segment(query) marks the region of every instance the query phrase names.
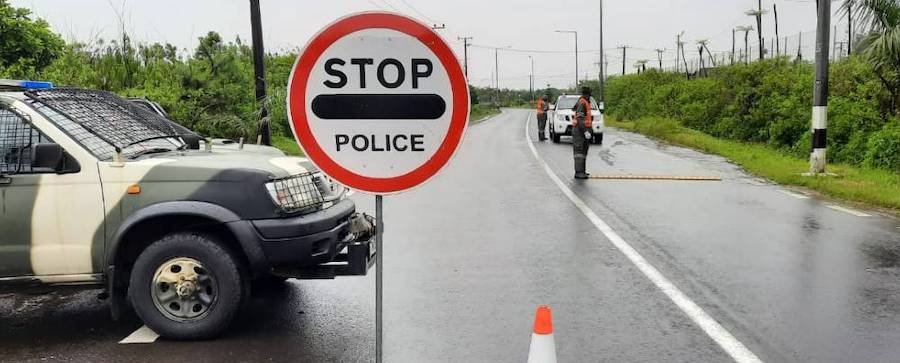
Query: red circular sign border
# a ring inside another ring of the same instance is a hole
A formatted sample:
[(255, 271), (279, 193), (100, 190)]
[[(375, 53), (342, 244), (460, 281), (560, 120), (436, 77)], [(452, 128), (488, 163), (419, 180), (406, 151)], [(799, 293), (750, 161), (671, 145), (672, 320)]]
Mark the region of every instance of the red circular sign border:
[[(468, 85), (455, 55), (446, 43), (429, 27), (413, 19), (397, 14), (381, 12), (368, 12), (351, 15), (340, 19), (324, 29), (310, 40), (296, 61), (289, 79), (288, 89), (287, 106), (294, 135), (304, 152), (314, 164), (327, 174), (346, 186), (366, 192), (380, 194), (395, 193), (410, 189), (425, 182), (438, 173), (454, 155), (467, 127), (469, 114), (469, 102)], [(431, 158), (422, 165), (404, 175), (388, 178), (378, 178), (359, 175), (339, 165), (323, 151), (313, 135), (308, 123), (306, 108), (306, 86), (313, 68), (318, 59), (334, 42), (354, 32), (372, 28), (390, 29), (404, 33), (417, 39), (438, 57), (448, 74), (450, 81), (453, 100), (453, 106), (450, 125), (447, 134), (438, 149)]]

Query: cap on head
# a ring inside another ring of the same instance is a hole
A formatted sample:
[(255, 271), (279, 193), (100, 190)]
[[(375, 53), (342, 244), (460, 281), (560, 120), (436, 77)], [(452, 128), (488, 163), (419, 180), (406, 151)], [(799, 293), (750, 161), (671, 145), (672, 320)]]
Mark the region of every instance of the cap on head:
[(542, 99), (545, 101), (548, 101), (549, 100), (549, 96), (548, 95), (544, 95), (543, 97), (542, 95)]
[(581, 94), (586, 96), (590, 96), (592, 92), (590, 87), (582, 87), (581, 90)]

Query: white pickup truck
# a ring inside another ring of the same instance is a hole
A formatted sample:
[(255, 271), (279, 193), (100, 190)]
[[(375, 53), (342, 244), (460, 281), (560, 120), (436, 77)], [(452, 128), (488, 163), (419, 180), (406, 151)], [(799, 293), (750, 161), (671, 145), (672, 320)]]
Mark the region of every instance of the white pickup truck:
[[(580, 96), (576, 95), (560, 95), (553, 106), (549, 110), (548, 118), (549, 124), (548, 126), (551, 139), (554, 143), (559, 143), (562, 136), (571, 136), (572, 124), (572, 118), (574, 114), (573, 108)], [(594, 137), (592, 138), (594, 144), (602, 144), (603, 136), (604, 122), (602, 106), (598, 107), (598, 102), (592, 97), (591, 102), (593, 120), (592, 129)]]

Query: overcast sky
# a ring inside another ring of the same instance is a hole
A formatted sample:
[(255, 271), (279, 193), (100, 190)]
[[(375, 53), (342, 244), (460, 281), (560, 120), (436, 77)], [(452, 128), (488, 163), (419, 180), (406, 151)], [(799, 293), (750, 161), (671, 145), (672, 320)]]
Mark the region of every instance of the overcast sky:
[[(579, 74), (593, 78), (598, 77), (599, 45), (599, 0), (565, 0), (547, 1), (525, 0), (329, 0), (262, 0), (262, 18), (266, 51), (284, 52), (300, 48), (321, 28), (339, 17), (359, 11), (384, 10), (403, 13), (429, 23), (445, 24), (447, 28), (439, 31), (462, 59), (462, 42), (456, 39), (460, 36), (472, 36), (474, 45), (469, 48), (469, 73), (471, 84), (491, 85), (494, 72), (494, 47), (513, 47), (499, 52), (500, 87), (527, 88), (530, 71), (529, 55), (533, 55), (537, 86), (551, 85), (559, 87), (574, 84), (575, 72), (572, 34), (554, 33), (557, 29), (578, 31), (579, 49), (586, 51), (579, 55)], [(115, 37), (120, 27), (116, 13), (124, 11), (126, 29), (135, 40), (143, 42), (169, 42), (181, 48), (194, 49), (200, 36), (213, 29), (231, 41), (236, 36), (250, 40), (249, 0), (12, 0), (13, 5), (30, 8), (39, 16), (49, 21), (55, 30), (68, 39), (84, 41), (100, 36), (107, 39)], [(648, 66), (657, 64), (656, 48), (666, 48), (664, 67), (673, 66), (676, 34), (684, 30), (688, 59), (697, 57), (696, 39), (710, 39), (710, 50), (726, 52), (731, 50), (731, 29), (738, 25), (755, 25), (755, 21), (743, 12), (757, 6), (757, 0), (604, 0), (605, 42), (608, 75), (622, 72), (622, 51), (614, 48), (624, 44), (631, 46), (626, 55), (627, 72), (633, 72), (635, 60), (649, 59)], [(816, 7), (814, 0), (763, 0), (763, 8), (769, 11), (763, 18), (763, 34), (768, 39), (774, 37), (773, 3), (778, 5), (780, 37), (792, 36), (787, 43), (790, 54), (798, 53), (797, 33), (802, 31), (803, 55), (808, 59), (812, 57)], [(838, 27), (837, 41), (846, 39), (846, 20), (835, 16), (832, 24)], [(757, 34), (750, 32), (751, 46)], [(742, 37), (738, 36), (738, 48), (742, 48)]]

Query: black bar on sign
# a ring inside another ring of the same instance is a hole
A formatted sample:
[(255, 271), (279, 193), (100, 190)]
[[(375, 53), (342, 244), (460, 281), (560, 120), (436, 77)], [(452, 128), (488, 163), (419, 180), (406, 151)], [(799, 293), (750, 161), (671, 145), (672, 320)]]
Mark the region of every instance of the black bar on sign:
[(321, 119), (366, 119), (383, 120), (388, 119), (411, 120), (436, 119), (444, 115), (446, 108), (446, 103), (440, 95), (432, 94), (327, 94), (316, 96), (312, 101), (312, 112)]

